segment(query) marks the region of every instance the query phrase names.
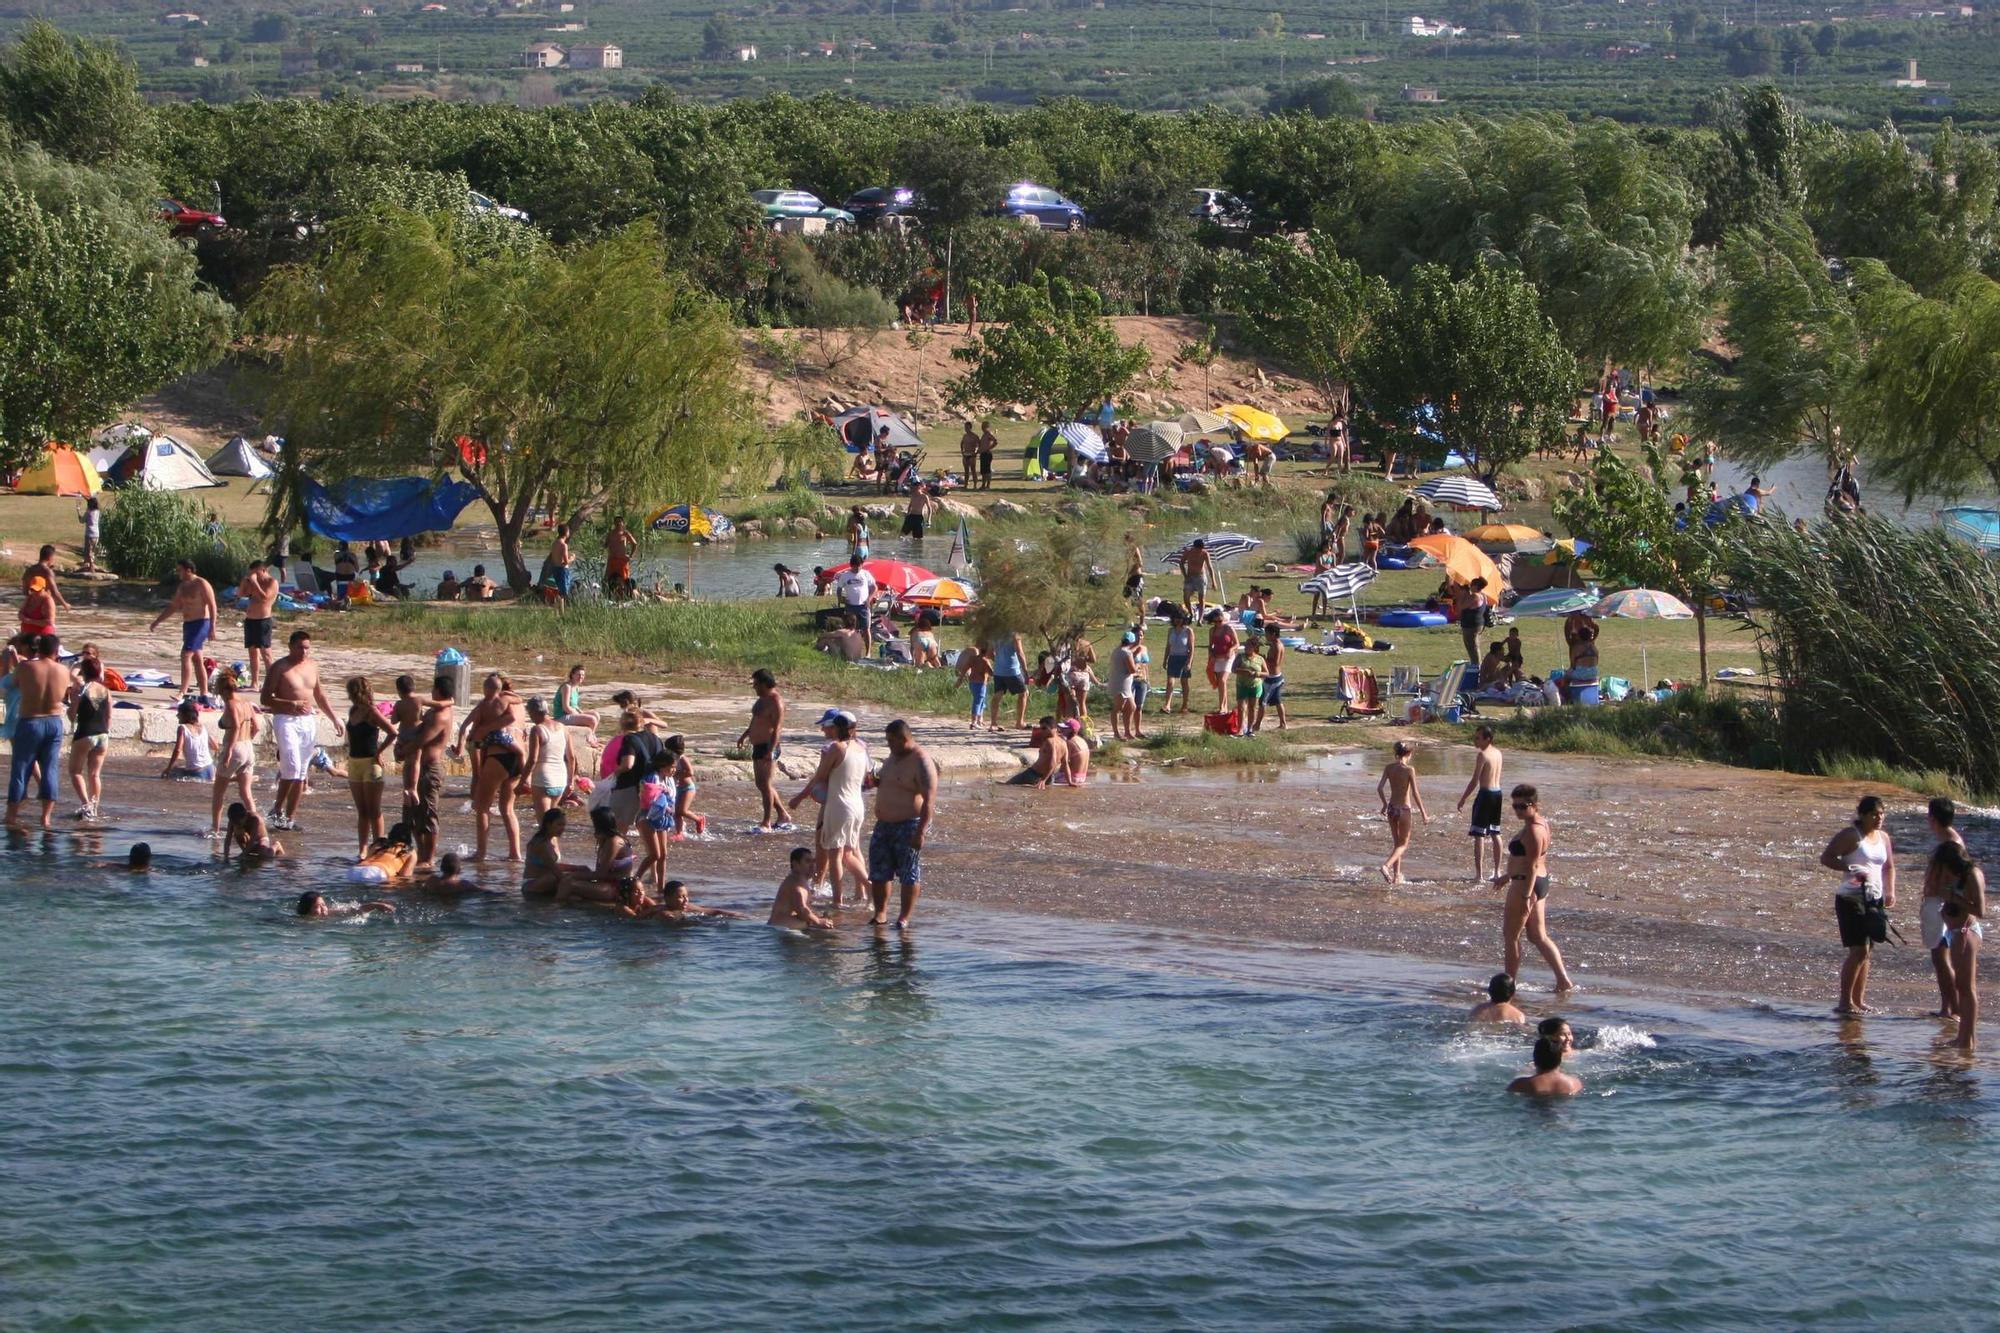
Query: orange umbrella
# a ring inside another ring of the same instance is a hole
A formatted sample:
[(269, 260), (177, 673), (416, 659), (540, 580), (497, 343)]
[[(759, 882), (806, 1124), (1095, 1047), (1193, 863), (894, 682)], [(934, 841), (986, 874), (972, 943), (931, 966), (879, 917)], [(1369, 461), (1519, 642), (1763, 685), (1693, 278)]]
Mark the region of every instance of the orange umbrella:
[(1450, 534), (1432, 534), (1413, 539), (1409, 545), (1434, 557), (1445, 567), (1448, 577), (1453, 581), (1468, 585), (1477, 578), (1484, 578), (1492, 596), (1505, 585), (1499, 569), (1487, 555), (1471, 542)]

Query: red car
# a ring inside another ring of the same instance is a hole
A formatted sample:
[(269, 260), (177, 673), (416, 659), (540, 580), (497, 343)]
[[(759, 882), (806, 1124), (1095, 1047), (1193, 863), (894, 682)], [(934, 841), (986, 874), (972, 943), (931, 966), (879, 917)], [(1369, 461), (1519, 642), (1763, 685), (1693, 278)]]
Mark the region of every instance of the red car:
[(191, 236), (226, 227), (225, 219), (219, 214), (190, 207), (178, 200), (170, 198), (160, 198), (156, 205), (160, 216), (168, 222), (175, 236)]

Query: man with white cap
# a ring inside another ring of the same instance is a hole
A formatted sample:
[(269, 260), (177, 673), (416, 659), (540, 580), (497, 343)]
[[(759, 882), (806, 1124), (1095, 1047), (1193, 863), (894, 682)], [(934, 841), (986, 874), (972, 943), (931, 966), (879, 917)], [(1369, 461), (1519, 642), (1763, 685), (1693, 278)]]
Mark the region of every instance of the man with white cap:
[(833, 895), (833, 908), (840, 908), (842, 876), (852, 874), (856, 903), (865, 900), (866, 872), (862, 857), (862, 832), (866, 818), (864, 795), (868, 775), (866, 746), (855, 734), (856, 718), (844, 709), (828, 708), (817, 723), (828, 740), (812, 778), (791, 804), (795, 808), (810, 795), (823, 803), (815, 843), (818, 852), (816, 870), (824, 867)]

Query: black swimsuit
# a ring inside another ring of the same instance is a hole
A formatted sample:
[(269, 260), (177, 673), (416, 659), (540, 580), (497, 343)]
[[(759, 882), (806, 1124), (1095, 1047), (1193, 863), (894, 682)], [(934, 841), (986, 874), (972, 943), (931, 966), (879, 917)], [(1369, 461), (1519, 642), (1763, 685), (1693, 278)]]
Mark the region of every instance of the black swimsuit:
[[(1536, 899), (1543, 900), (1547, 898), (1551, 881), (1546, 874), (1535, 878), (1532, 885), (1532, 891)], [(1526, 858), (1525, 846), (1517, 836), (1508, 843), (1509, 855)]]

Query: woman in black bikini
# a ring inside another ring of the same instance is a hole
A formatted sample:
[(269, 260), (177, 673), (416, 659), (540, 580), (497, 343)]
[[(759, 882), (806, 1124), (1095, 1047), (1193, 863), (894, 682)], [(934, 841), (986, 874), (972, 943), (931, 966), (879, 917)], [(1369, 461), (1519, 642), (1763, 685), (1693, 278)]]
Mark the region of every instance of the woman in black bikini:
[(1943, 899), (1944, 943), (1948, 951), (1957, 992), (1953, 1006), (1959, 1022), (1954, 1045), (1969, 1053), (1973, 1048), (1978, 1009), (1976, 968), (1979, 950), (1983, 942), (1985, 883), (1982, 870), (1959, 842), (1942, 842), (1932, 857)]
[(486, 860), (492, 806), (498, 801), (501, 819), (507, 835), (509, 861), (521, 861), (521, 841), (513, 789), (523, 770), (523, 752), (516, 734), (524, 724), (522, 702), (506, 677), (494, 672), (484, 679), (482, 700), (469, 714), (459, 733), (462, 747), (469, 735), (472, 749), (477, 753), (472, 800), (475, 816), (476, 838), (474, 861)]
[(1554, 975), (1558, 995), (1577, 989), (1565, 970), (1559, 949), (1547, 932), (1545, 906), (1549, 885), (1546, 860), (1551, 841), (1551, 826), (1539, 810), (1537, 789), (1531, 784), (1519, 784), (1511, 793), (1512, 810), (1523, 820), (1521, 832), (1508, 844), (1506, 865), (1500, 880), (1506, 891), (1503, 925), (1504, 962), (1507, 975), (1517, 979), (1522, 956), (1521, 939), (1523, 932), (1542, 955)]

